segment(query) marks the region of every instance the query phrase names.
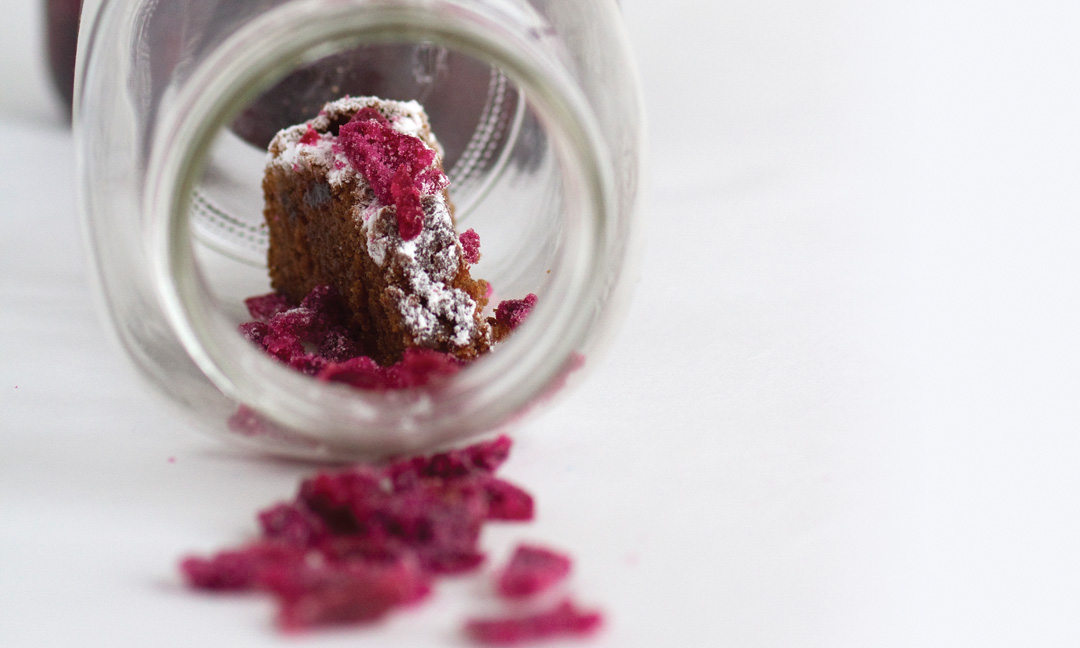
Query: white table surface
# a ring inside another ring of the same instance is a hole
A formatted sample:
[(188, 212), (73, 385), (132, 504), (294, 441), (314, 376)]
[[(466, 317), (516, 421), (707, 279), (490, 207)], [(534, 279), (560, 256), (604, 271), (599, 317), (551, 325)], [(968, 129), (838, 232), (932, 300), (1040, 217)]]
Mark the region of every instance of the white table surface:
[[(609, 626), (588, 645), (617, 647), (1080, 646), (1080, 120), (1078, 4), (1040, 0), (1020, 3), (737, 0), (703, 3), (626, 1), (623, 8), (640, 64), (651, 120), (652, 173), (644, 277), (617, 343), (586, 385), (522, 429), (505, 475), (534, 492), (540, 512), (535, 523), (488, 528), (482, 540), (497, 563), (518, 540), (539, 540), (570, 551), (577, 560), (572, 589), (579, 601), (604, 608)], [(460, 646), (460, 620), (492, 603), (483, 577), (443, 581), (428, 604), (370, 628), (280, 637), (266, 599), (201, 597), (182, 588), (174, 566), (181, 555), (231, 546), (254, 534), (254, 511), (291, 493), (314, 466), (248, 456), (190, 431), (160, 406), (110, 345), (92, 309), (74, 212), (72, 144), (45, 87), (36, 2), (4, 2), (0, 49), (0, 645), (6, 648), (226, 646)]]

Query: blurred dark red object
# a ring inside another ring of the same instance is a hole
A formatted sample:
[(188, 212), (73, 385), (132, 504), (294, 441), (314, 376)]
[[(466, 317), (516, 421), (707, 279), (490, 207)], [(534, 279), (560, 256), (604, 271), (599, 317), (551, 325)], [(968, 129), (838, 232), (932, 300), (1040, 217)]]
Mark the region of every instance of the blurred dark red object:
[(45, 0), (47, 27), (47, 50), (51, 75), (54, 86), (63, 100), (66, 108), (70, 112), (73, 99), (76, 51), (82, 0)]

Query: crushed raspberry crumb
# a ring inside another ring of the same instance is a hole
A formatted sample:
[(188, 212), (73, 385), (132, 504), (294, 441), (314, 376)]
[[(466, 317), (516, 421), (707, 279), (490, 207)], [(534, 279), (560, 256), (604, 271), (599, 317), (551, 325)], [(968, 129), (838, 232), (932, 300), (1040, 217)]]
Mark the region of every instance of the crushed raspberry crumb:
[(377, 109), (372, 106), (365, 106), (355, 113), (350, 121), (367, 121), (372, 120), (383, 126), (390, 127), (391, 125), (389, 120)]
[(338, 143), (349, 162), (368, 182), (378, 200), (384, 204), (396, 206), (400, 234), (404, 240), (411, 240), (420, 234), (423, 224), (423, 212), (420, 200), (421, 193), (432, 193), (443, 189), (449, 184), (444, 173), (431, 167), (437, 154), (418, 138), (396, 131), (385, 117), (372, 108), (359, 110), (339, 131)]
[(459, 236), (459, 240), (463, 248), (465, 260), (470, 264), (474, 264), (480, 261), (480, 240), (479, 235), (471, 228), (464, 232)]
[(256, 412), (247, 406), (241, 405), (234, 414), (231, 415), (227, 422), (227, 426), (229, 430), (241, 436), (262, 436), (267, 434), (267, 429), (263, 421)]
[(283, 310), (287, 310), (291, 306), (287, 298), (283, 295), (276, 293), (271, 293), (263, 295), (251, 297), (245, 300), (245, 304), (251, 317), (258, 322), (266, 322), (272, 317)]
[(306, 145), (314, 145), (320, 140), (320, 135), (310, 123), (308, 123), (306, 131), (299, 141), (299, 144)]
[(596, 631), (602, 624), (602, 617), (599, 613), (580, 610), (569, 601), (564, 601), (552, 610), (535, 615), (471, 620), (465, 625), (465, 631), (469, 638), (478, 643), (492, 645), (513, 645), (535, 640), (552, 638), (560, 636), (587, 636)]
[(427, 349), (412, 348), (405, 351), (401, 361), (389, 367), (383, 367), (367, 356), (354, 357), (343, 361), (327, 363), (314, 375), (321, 380), (344, 383), (359, 389), (372, 390), (385, 390), (402, 389), (427, 385), (433, 378), (451, 376), (461, 369), (461, 362), (453, 355)]
[(262, 575), (262, 586), (272, 593), (279, 605), (278, 621), (281, 628), (287, 631), (297, 631), (319, 626), (371, 622), (383, 616), (393, 608), (418, 601), (430, 592), (429, 578), (413, 561), (402, 560), (390, 563), (331, 563), (315, 566), (299, 563), (289, 563), (269, 568)]
[(463, 448), (427, 456), (421, 456), (400, 460), (390, 465), (387, 469), (395, 488), (410, 488), (422, 479), (434, 478), (443, 480), (484, 476), (492, 473), (505, 462), (508, 457), (511, 444), (509, 437), (502, 435), (492, 441), (479, 443)]
[(402, 239), (407, 241), (416, 238), (421, 233), (423, 226), (424, 211), (421, 203), (420, 191), (412, 178), (406, 165), (401, 165), (394, 174), (391, 183), (391, 193), (396, 210), (399, 233)]
[(180, 569), (191, 586), (198, 589), (224, 591), (243, 591), (255, 589), (260, 585), (262, 575), (268, 569), (276, 565), (289, 564), (302, 560), (303, 554), (302, 549), (290, 545), (267, 542), (258, 542), (246, 547), (235, 550), (222, 551), (210, 558), (188, 557), (181, 562)]
[(498, 592), (503, 596), (510, 598), (520, 598), (534, 595), (547, 589), (564, 579), (570, 573), (571, 561), (569, 557), (542, 547), (530, 545), (518, 545), (508, 564), (499, 575), (497, 581)]
[(484, 493), (487, 500), (487, 515), (489, 520), (522, 521), (532, 520), (534, 516), (534, 502), (531, 495), (517, 486), (503, 480), (493, 477), (483, 481)]
[(522, 324), (535, 306), (537, 302), (537, 295), (530, 293), (522, 299), (518, 300), (505, 300), (501, 302), (496, 309), (496, 313), (495, 318), (498, 323), (507, 326), (511, 330), (515, 329)]

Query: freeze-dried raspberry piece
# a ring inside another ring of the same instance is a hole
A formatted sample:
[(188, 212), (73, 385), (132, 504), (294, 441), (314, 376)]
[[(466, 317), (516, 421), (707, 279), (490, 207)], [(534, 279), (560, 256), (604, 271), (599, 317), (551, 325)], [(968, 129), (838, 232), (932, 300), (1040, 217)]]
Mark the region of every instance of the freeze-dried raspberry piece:
[(263, 295), (250, 297), (245, 300), (245, 304), (251, 317), (257, 321), (264, 322), (268, 321), (271, 317), (284, 310), (290, 309), (291, 305), (286, 297), (278, 293), (271, 293)]
[(480, 259), (480, 240), (479, 235), (471, 228), (464, 232), (459, 236), (459, 240), (463, 248), (465, 260), (471, 264), (477, 263)]
[(399, 232), (403, 240), (412, 240), (422, 232), (424, 215), (420, 199), (422, 193), (431, 194), (446, 188), (448, 181), (441, 170), (432, 166), (436, 156), (435, 151), (429, 148), (418, 138), (399, 132), (376, 110), (370, 107), (358, 111), (349, 122), (339, 129), (338, 145), (350, 163), (368, 182), (378, 200), (384, 204), (395, 206)]
[(338, 325), (329, 328), (318, 344), (318, 355), (330, 362), (341, 362), (362, 355), (362, 348), (359, 342), (351, 338), (344, 326)]
[(328, 285), (317, 285), (301, 300), (300, 308), (307, 309), (312, 312), (313, 325), (319, 328), (326, 328), (338, 324), (343, 323), (346, 317), (344, 308), (338, 293), (334, 288)]
[(233, 432), (242, 436), (261, 436), (267, 434), (268, 430), (262, 418), (253, 410), (247, 406), (241, 405), (233, 415), (228, 419), (227, 424), (228, 429)]
[(263, 322), (255, 321), (243, 323), (239, 327), (239, 331), (244, 338), (258, 345), (263, 346), (263, 340), (270, 331), (269, 326)]
[(501, 435), (494, 440), (477, 443), (462, 449), (457, 449), (428, 456), (419, 456), (397, 461), (389, 466), (387, 470), (396, 488), (402, 489), (412, 485), (422, 478), (452, 479), (490, 473), (494, 472), (507, 459), (512, 442), (508, 436)]
[(534, 307), (538, 299), (535, 294), (530, 293), (522, 299), (518, 300), (505, 300), (501, 302), (496, 309), (495, 319), (498, 323), (508, 327), (511, 331), (523, 323)]
[(301, 306), (280, 312), (271, 317), (268, 323), (270, 330), (270, 335), (282, 338), (288, 338), (303, 339), (309, 337), (317, 321), (316, 313), (310, 309)]
[(509, 598), (522, 598), (544, 591), (562, 580), (570, 573), (571, 561), (569, 557), (542, 547), (522, 544), (517, 547), (508, 564), (499, 575), (497, 581), (497, 589), (500, 594)]
[(320, 540), (326, 537), (329, 532), (325, 523), (316, 515), (306, 507), (290, 503), (280, 503), (259, 513), (258, 517), (264, 538), (278, 540), (288, 544), (300, 547), (312, 547)]
[(315, 514), (319, 516), (331, 531), (338, 534), (354, 534), (363, 531), (362, 520), (366, 517), (372, 501), (380, 497), (383, 492), (383, 476), (373, 469), (359, 467), (354, 469), (337, 473), (320, 473), (302, 483), (297, 499)]
[(474, 619), (467, 622), (465, 632), (472, 640), (482, 644), (495, 645), (513, 645), (535, 640), (564, 636), (587, 636), (596, 631), (602, 624), (602, 616), (597, 612), (580, 610), (567, 600), (548, 612), (532, 615), (485, 619)]
[(502, 479), (492, 477), (483, 481), (482, 485), (488, 504), (487, 519), (492, 520), (515, 521), (525, 521), (532, 520), (534, 516), (534, 502), (532, 496), (522, 489)]
[(391, 183), (391, 193), (395, 207), (399, 233), (402, 239), (408, 241), (416, 238), (421, 232), (423, 228), (424, 211), (421, 203), (421, 194), (406, 164), (398, 167), (393, 176)]
[(272, 326), (270, 330), (263, 338), (262, 343), (265, 351), (272, 356), (277, 358), (287, 364), (294, 356), (301, 355), (305, 352), (302, 340), (296, 335), (275, 330)]
[(305, 565), (285, 565), (267, 570), (262, 576), (262, 585), (274, 595), (279, 604), (278, 621), (283, 630), (294, 631), (325, 625), (370, 622), (381, 617), (394, 607), (411, 603), (423, 598), (430, 590), (427, 577), (417, 568), (403, 561), (391, 565), (359, 563), (353, 564), (327, 564), (316, 567)]
[(428, 384), (434, 378), (455, 375), (462, 367), (462, 362), (451, 354), (423, 348), (411, 348), (405, 350), (401, 361), (387, 368), (388, 381), (386, 387), (392, 389), (418, 387)]
[(310, 123), (307, 124), (307, 129), (299, 141), (299, 144), (306, 145), (313, 145), (319, 142), (320, 135)]
[(390, 122), (379, 110), (372, 106), (365, 106), (356, 112), (350, 121), (362, 121), (373, 120), (384, 126), (390, 127)]
[(424, 386), (437, 377), (452, 375), (461, 369), (461, 363), (454, 355), (427, 349), (412, 348), (405, 351), (401, 361), (389, 367), (382, 367), (369, 357), (363, 356), (351, 358), (340, 362), (328, 363), (316, 376), (322, 380), (345, 383), (358, 389), (373, 390), (403, 389)]
[(384, 389), (386, 382), (381, 368), (371, 357), (361, 356), (327, 364), (317, 376), (321, 380), (344, 383), (359, 389), (375, 390)]
[(394, 204), (391, 188), (393, 177), (400, 167), (404, 166), (409, 178), (414, 178), (431, 166), (437, 154), (417, 138), (397, 131), (385, 120), (372, 119), (369, 112), (362, 110), (355, 115), (350, 122), (340, 127), (338, 140), (343, 152), (350, 163), (369, 183), (379, 201), (387, 205)]
[(292, 368), (300, 372), (310, 376), (316, 376), (326, 366), (327, 361), (320, 356), (313, 354), (299, 352), (293, 354), (287, 363)]
[(191, 586), (198, 589), (226, 591), (241, 591), (255, 589), (260, 583), (261, 574), (268, 568), (275, 565), (300, 563), (304, 551), (288, 544), (259, 542), (238, 550), (222, 551), (210, 558), (188, 557), (181, 562), (180, 569)]
[(429, 555), (424, 558), (424, 567), (433, 574), (444, 575), (462, 574), (473, 570), (479, 567), (485, 559), (485, 555), (477, 550), (472, 552), (450, 553), (437, 553)]
[(503, 434), (490, 441), (475, 443), (458, 452), (466, 456), (471, 464), (477, 469), (492, 472), (498, 469), (508, 458), (512, 445), (512, 441), (509, 436)]

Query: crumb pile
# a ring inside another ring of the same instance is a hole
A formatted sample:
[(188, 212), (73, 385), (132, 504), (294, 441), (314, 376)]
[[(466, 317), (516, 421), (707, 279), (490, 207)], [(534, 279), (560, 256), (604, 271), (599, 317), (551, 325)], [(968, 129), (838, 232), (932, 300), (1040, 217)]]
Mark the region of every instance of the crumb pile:
[(275, 293), (249, 298), (245, 303), (253, 320), (240, 326), (241, 333), (271, 356), (299, 371), (321, 380), (344, 383), (360, 389), (373, 390), (399, 389), (423, 386), (440, 377), (451, 376), (461, 369), (462, 361), (452, 354), (424, 348), (405, 348), (401, 360), (390, 366), (382, 366), (364, 354), (363, 340), (349, 329), (345, 309), (335, 290), (328, 286), (316, 286), (298, 305), (294, 305), (283, 295)]
[[(512, 442), (506, 436), (458, 450), (400, 460), (385, 466), (356, 466), (342, 471), (321, 473), (303, 482), (295, 499), (272, 506), (258, 514), (262, 537), (248, 545), (207, 557), (186, 557), (179, 567), (190, 586), (201, 590), (267, 592), (277, 601), (279, 626), (287, 632), (328, 625), (371, 622), (396, 608), (418, 603), (430, 593), (433, 578), (476, 570), (486, 558), (479, 545), (481, 526), (492, 521), (531, 521), (535, 506), (529, 493), (493, 474), (508, 456)], [(555, 608), (531, 615), (469, 620), (464, 631), (476, 643), (509, 644), (561, 635), (588, 635), (601, 625), (600, 614), (581, 610), (565, 600)], [(570, 559), (543, 547), (519, 545), (507, 566), (498, 572), (496, 590), (506, 598), (520, 599), (550, 589), (570, 572)]]
[[(297, 305), (278, 292), (249, 298), (244, 303), (253, 320), (239, 325), (241, 334), (273, 357), (301, 372), (321, 380), (344, 383), (356, 388), (368, 390), (400, 389), (423, 386), (441, 377), (451, 376), (459, 371), (467, 362), (450, 353), (418, 347), (406, 348), (397, 362), (388, 366), (381, 365), (366, 353), (364, 339), (350, 328), (346, 309), (336, 290), (329, 286), (315, 286)], [(536, 301), (535, 295), (529, 294), (524, 300), (506, 300), (500, 303), (493, 318), (489, 318), (492, 328), (506, 335), (523, 322)]]

